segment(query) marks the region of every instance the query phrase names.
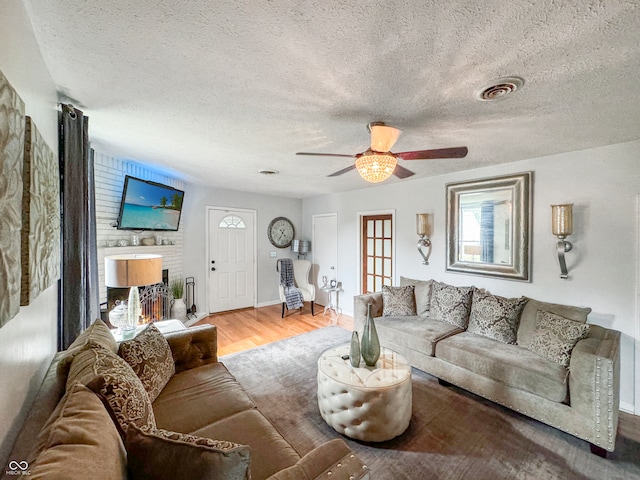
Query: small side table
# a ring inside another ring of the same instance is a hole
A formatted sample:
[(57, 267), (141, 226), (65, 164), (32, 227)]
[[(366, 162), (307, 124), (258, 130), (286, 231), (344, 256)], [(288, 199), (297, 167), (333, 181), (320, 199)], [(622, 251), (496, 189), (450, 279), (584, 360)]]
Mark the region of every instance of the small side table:
[[(185, 325), (180, 320), (174, 319), (153, 322), (154, 326), (163, 334), (186, 329)], [(137, 325), (135, 330), (124, 332), (120, 329), (112, 329), (111, 331), (117, 342), (120, 342), (134, 338), (149, 325), (147, 324)]]
[(340, 291), (342, 291), (341, 286), (332, 287), (326, 286), (328, 287), (321, 287), (321, 290), (325, 291), (328, 295), (329, 301), (329, 305), (324, 307), (323, 316), (325, 316), (327, 312), (333, 310), (338, 317), (342, 314), (342, 310), (339, 306), (338, 297)]

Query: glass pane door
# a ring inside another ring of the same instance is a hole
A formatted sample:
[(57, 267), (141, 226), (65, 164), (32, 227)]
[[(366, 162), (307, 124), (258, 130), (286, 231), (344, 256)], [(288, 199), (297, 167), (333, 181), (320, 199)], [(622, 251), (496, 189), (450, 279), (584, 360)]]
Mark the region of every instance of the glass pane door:
[(362, 293), (371, 293), (381, 291), (383, 285), (392, 285), (392, 245), (393, 241), (392, 236), (392, 214), (381, 215), (363, 216), (362, 221)]

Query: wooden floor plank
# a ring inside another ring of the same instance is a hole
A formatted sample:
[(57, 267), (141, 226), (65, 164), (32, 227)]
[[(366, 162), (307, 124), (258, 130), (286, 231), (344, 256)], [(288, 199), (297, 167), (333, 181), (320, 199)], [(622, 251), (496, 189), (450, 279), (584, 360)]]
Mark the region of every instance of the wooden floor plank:
[[(281, 319), (281, 304), (258, 308), (249, 308), (214, 314), (199, 321), (196, 325), (212, 324), (218, 326), (218, 356), (245, 350), (301, 334), (330, 325), (337, 325), (351, 331), (353, 327), (353, 319), (346, 315), (337, 316), (334, 312), (328, 312), (324, 317), (320, 312), (312, 316), (307, 304), (300, 310), (285, 311), (285, 317)], [(317, 306), (317, 310), (323, 307)]]

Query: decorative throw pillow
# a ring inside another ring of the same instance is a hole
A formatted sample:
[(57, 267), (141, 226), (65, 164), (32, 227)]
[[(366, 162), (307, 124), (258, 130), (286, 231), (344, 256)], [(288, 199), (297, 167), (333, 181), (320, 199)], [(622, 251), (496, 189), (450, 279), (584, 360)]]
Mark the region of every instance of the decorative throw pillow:
[(466, 329), (469, 317), (474, 287), (456, 287), (443, 283), (434, 281), (432, 285), (430, 312), (430, 318), (434, 320), (445, 321), (461, 328)]
[(506, 298), (493, 295), (483, 290), (476, 289), (474, 292), (468, 328), (468, 332), (484, 336), (508, 344), (516, 344), (520, 315), (527, 301), (527, 297), (513, 298)]
[(57, 373), (61, 378), (66, 379), (71, 364), (74, 358), (78, 353), (87, 348), (90, 341), (98, 343), (113, 353), (117, 353), (118, 349), (117, 343), (111, 331), (105, 323), (100, 319), (96, 319), (87, 329), (83, 331), (65, 351), (61, 355), (57, 368)]
[(175, 363), (167, 340), (152, 323), (133, 339), (121, 343), (118, 354), (129, 364), (140, 379), (152, 403), (175, 373)]
[(584, 324), (573, 321), (552, 313), (539, 310), (537, 313), (537, 319), (533, 338), (528, 349), (541, 356), (568, 368), (570, 363), (571, 353), (578, 341), (586, 337), (590, 328), (589, 324)]
[(100, 399), (88, 388), (80, 384), (75, 384), (63, 397), (41, 431), (29, 460), (30, 479), (56, 479), (83, 480), (88, 478), (94, 480), (114, 480), (126, 478), (126, 454), (122, 439)]
[(518, 345), (528, 348), (533, 338), (536, 322), (537, 324), (537, 311), (539, 310), (555, 314), (570, 320), (585, 324), (591, 309), (587, 307), (579, 307), (543, 302), (530, 298), (529, 299), (523, 310), (518, 331)]
[(431, 296), (433, 280), (416, 280), (400, 276), (400, 286), (406, 286), (413, 285), (415, 288), (415, 293), (416, 312), (418, 316), (429, 317), (430, 311)]
[(144, 427), (155, 428), (155, 418), (150, 399), (139, 378), (125, 361), (117, 355), (105, 349), (98, 344), (90, 342), (90, 347), (76, 356), (71, 366), (69, 374), (69, 380), (76, 381), (86, 385), (94, 392), (100, 396), (123, 436), (129, 423), (134, 423), (139, 426)]
[(125, 442), (128, 458), (129, 477), (133, 480), (172, 480), (178, 478), (212, 480), (224, 479), (235, 480), (250, 480), (250, 447), (226, 441), (216, 440), (158, 429), (148, 430), (139, 428), (132, 424), (128, 428)]
[(382, 288), (383, 302), (383, 316), (407, 316), (416, 315), (416, 305), (414, 293), (415, 288), (414, 286), (392, 287), (384, 285)]

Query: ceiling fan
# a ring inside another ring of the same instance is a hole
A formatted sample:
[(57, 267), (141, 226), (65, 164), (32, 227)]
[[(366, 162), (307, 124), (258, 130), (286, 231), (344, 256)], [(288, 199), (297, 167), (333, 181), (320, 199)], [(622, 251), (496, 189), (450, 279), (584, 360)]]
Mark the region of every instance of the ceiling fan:
[(414, 172), (398, 164), (396, 159), (411, 160), (422, 160), (448, 158), (462, 158), (466, 156), (468, 151), (467, 147), (457, 147), (392, 153), (390, 150), (397, 140), (401, 132), (396, 128), (388, 126), (381, 122), (371, 122), (366, 126), (371, 134), (371, 147), (364, 152), (351, 155), (345, 154), (298, 152), (295, 155), (344, 157), (355, 158), (355, 164), (328, 175), (330, 177), (339, 176), (352, 170), (357, 169), (362, 178), (373, 183), (381, 182), (389, 178), (392, 174), (402, 179), (412, 176)]

